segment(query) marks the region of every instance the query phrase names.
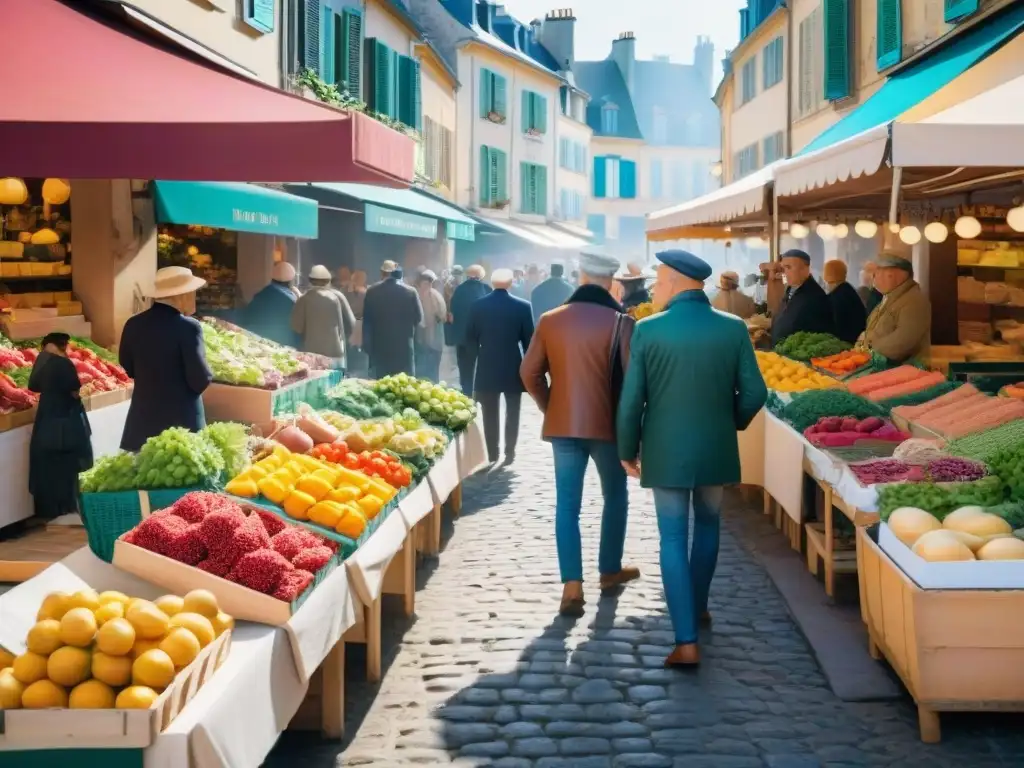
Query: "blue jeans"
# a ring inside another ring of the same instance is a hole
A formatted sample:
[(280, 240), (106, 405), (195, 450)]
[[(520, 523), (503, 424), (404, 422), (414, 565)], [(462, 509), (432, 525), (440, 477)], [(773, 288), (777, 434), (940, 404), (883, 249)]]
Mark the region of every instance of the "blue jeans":
[[(699, 617), (707, 610), (710, 586), (716, 566), (719, 548), (720, 512), (724, 492), (722, 486), (706, 486), (693, 489), (653, 489), (655, 507), (660, 535), (660, 563), (666, 600), (675, 635), (676, 644), (697, 643)], [(689, 513), (692, 500), (694, 514), (692, 550), (688, 546)]]
[(590, 459), (594, 460), (599, 475), (604, 499), (599, 552), (599, 570), (601, 574), (613, 574), (621, 571), (628, 507), (628, 497), (625, 473), (618, 458), (615, 442), (570, 438), (552, 438), (554, 459), (556, 494), (556, 542), (562, 583), (583, 580), (581, 537), (579, 523), (585, 474)]

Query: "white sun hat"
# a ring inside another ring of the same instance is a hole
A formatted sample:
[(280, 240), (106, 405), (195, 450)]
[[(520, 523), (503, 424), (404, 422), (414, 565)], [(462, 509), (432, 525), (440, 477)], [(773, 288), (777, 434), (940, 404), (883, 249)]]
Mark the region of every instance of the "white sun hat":
[(311, 269), (308, 276), (312, 280), (331, 280), (331, 273), (324, 265), (314, 265)]
[(150, 299), (162, 299), (191, 293), (204, 287), (208, 282), (202, 278), (197, 277), (186, 267), (174, 266), (159, 269), (156, 273), (153, 287), (149, 294)]

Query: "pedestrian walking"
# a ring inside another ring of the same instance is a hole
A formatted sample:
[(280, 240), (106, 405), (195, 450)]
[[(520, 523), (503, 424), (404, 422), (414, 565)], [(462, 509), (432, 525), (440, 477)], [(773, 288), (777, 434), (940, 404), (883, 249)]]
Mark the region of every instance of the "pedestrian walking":
[(592, 459), (598, 472), (604, 498), (599, 555), (600, 589), (612, 589), (640, 577), (639, 569), (622, 565), (628, 506), (626, 474), (619, 461), (615, 440), (615, 412), (635, 322), (609, 294), (620, 261), (605, 255), (584, 253), (580, 259), (581, 285), (563, 305), (542, 315), (520, 371), (525, 387), (544, 414), (542, 437), (551, 443), (554, 457), (556, 501), (556, 542), (563, 590), (559, 613), (570, 616), (582, 616), (584, 604), (580, 519), (585, 471)]
[(491, 292), (491, 287), (483, 282), (486, 273), (481, 265), (472, 265), (465, 270), (466, 279), (454, 290), (449, 307), (451, 318), (451, 330), (448, 345), (455, 347), (460, 384), (463, 393), (472, 397), (477, 363), (476, 348), (467, 342), (466, 335), (471, 309), (474, 303)]
[(376, 379), (399, 373), (415, 374), (414, 343), (416, 330), (424, 320), (423, 308), (416, 290), (400, 281), (402, 273), (395, 261), (385, 260), (381, 267), (381, 281), (367, 288), (364, 301), (363, 330), (363, 346), (369, 357), (370, 374)]
[(504, 451), (505, 464), (511, 464), (515, 458), (519, 427), (521, 400), (524, 389), (520, 374), (520, 366), (524, 355), (530, 344), (534, 329), (531, 305), (526, 301), (509, 294), (514, 277), (508, 269), (499, 269), (494, 272), (491, 279), (493, 291), (473, 304), (466, 330), (466, 344), (473, 349), (478, 361), (474, 382), (474, 397), (481, 404), (485, 440), (489, 461), (494, 465), (499, 459), (500, 400), (504, 398), (505, 406)]
[[(691, 666), (699, 663), (698, 622), (709, 622), (708, 596), (717, 561), (723, 487), (740, 481), (740, 463), (736, 431), (746, 429), (768, 397), (744, 322), (712, 308), (703, 286), (713, 270), (707, 263), (686, 251), (672, 250), (656, 254), (659, 264), (653, 304), (666, 310), (642, 321), (635, 328), (617, 419), (619, 457), (627, 472), (653, 491), (660, 536), (660, 561), (667, 604), (677, 643), (665, 666)], [(694, 515), (692, 552), (687, 543), (691, 503)]]
[(637, 263), (629, 263), (624, 272), (616, 277), (616, 282), (622, 286), (622, 297), (621, 301), (623, 308), (627, 311), (650, 301), (650, 294), (646, 286), (648, 277)]
[(240, 325), (254, 334), (288, 347), (299, 348), (303, 338), (291, 328), (291, 319), (298, 296), (294, 288), (296, 270), (290, 263), (282, 261), (274, 264), (271, 275), (271, 282), (256, 294), (243, 310)]
[(322, 265), (314, 265), (309, 274), (310, 289), (296, 301), (292, 315), (292, 330), (301, 336), (303, 351), (331, 358), (336, 368), (344, 371), (347, 362), (346, 358), (347, 342), (355, 326), (355, 317), (344, 294), (332, 286), (330, 271)]
[(429, 269), (421, 272), (417, 278), (416, 288), (423, 310), (423, 323), (416, 331), (416, 372), (419, 377), (426, 378), (435, 383), (439, 381), (441, 357), (444, 346), (443, 325), (447, 316), (445, 301), (441, 293), (433, 287), (436, 277), (435, 273)]
[(532, 292), (529, 297), (532, 305), (534, 322), (538, 323), (541, 315), (563, 304), (573, 294), (573, 288), (564, 278), (564, 266), (559, 263), (553, 263), (550, 268), (551, 276), (539, 284)]

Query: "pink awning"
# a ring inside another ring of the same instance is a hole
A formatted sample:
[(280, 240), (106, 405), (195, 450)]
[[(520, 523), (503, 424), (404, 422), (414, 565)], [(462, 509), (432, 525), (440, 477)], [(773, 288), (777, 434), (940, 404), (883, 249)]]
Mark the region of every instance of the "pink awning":
[(23, 63), (21, 83), (0, 100), (0, 175), (76, 178), (122, 178), (221, 181), (358, 181), (399, 186), (411, 183), (414, 170), (414, 143), (410, 138), (366, 116), (346, 113), (202, 64), (55, 0), (3, 0), (2, 23), (5, 60)]

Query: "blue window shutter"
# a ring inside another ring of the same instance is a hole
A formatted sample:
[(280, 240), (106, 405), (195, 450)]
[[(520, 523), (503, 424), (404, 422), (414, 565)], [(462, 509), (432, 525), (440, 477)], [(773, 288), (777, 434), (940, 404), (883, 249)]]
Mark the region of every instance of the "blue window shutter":
[(500, 150), (492, 150), (492, 164), (494, 171), (494, 182), (493, 186), (495, 199), (499, 201), (507, 202), (510, 198), (507, 177), (507, 157), (505, 152)]
[(486, 119), (492, 110), (493, 102), (493, 91), (494, 77), (492, 72), (485, 68), (480, 70), (480, 116)]
[(593, 178), (594, 198), (604, 198), (606, 195), (606, 158), (602, 156), (595, 156), (593, 160), (593, 167), (594, 169)]
[(321, 7), (318, 0), (305, 0), (302, 26), (303, 40), (302, 58), (304, 67), (313, 71), (319, 75), (321, 62), (321, 28), (320, 17)]
[(341, 71), (336, 74), (339, 81), (344, 84), (347, 90), (352, 96), (359, 98), (361, 91), (362, 32), (362, 15), (360, 10), (356, 9), (346, 8), (343, 12), (340, 19), (341, 23), (340, 45), (342, 54), (340, 58)]
[(321, 27), (322, 31), (321, 60), (320, 70), (322, 79), (329, 84), (334, 84), (337, 80), (335, 69), (335, 35), (334, 12), (324, 4), (321, 8)]
[(396, 74), (393, 67), (395, 57), (394, 52), (377, 38), (368, 39), (369, 47), (369, 58), (372, 64), (372, 83), (369, 89), (368, 97), (368, 105), (372, 111), (389, 116), (394, 116), (395, 110), (395, 80)]
[(851, 54), (850, 15), (849, 0), (823, 0), (824, 54), (824, 97), (831, 101), (847, 98), (850, 94), (850, 66)]
[(404, 124), (417, 130), (421, 129), (421, 101), (420, 68), (419, 62), (401, 55), (398, 60), (399, 66), (400, 84), (399, 88), (400, 100), (398, 112), (398, 119)]
[(527, 133), (532, 126), (532, 93), (525, 90), (521, 94), (521, 129), (523, 133)]
[(979, 5), (979, 0), (944, 0), (944, 21), (952, 23), (958, 21), (964, 17), (977, 12)]
[(532, 180), (529, 163), (520, 162), (520, 211), (524, 213), (531, 213), (532, 188), (531, 184)]
[(877, 69), (882, 70), (897, 64), (902, 59), (902, 33), (901, 0), (878, 0), (877, 7)]
[(593, 233), (595, 243), (603, 243), (605, 239), (606, 227), (605, 216), (600, 214), (588, 214), (587, 219), (587, 229)]
[(480, 153), (479, 200), (481, 205), (485, 205), (491, 202), (492, 178), (490, 152), (489, 148), (481, 145)]
[(547, 216), (547, 166), (534, 166), (535, 205), (534, 208), (534, 213)]
[(637, 177), (636, 174), (636, 162), (628, 160), (619, 160), (619, 198), (632, 199), (637, 197), (636, 188)]
[(507, 117), (506, 79), (499, 75), (493, 74), (493, 110), (503, 117)]

